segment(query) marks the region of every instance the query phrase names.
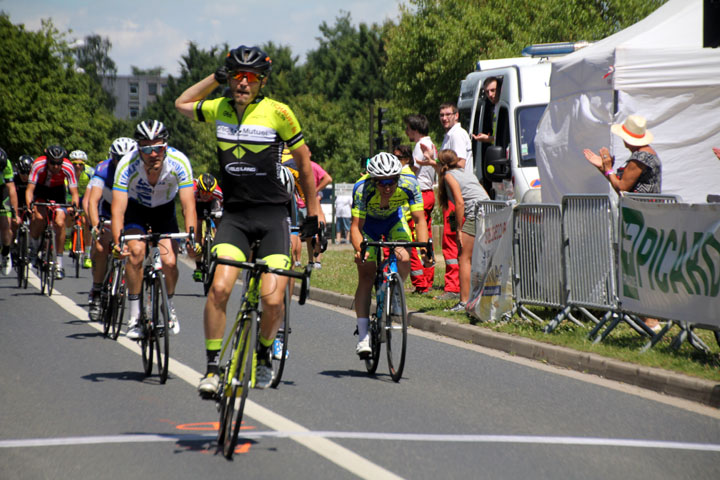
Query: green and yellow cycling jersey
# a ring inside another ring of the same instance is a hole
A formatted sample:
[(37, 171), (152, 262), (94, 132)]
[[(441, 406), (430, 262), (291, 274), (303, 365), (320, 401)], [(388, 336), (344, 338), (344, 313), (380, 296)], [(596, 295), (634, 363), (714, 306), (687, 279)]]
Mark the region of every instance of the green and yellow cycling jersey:
[(384, 208), (380, 207), (380, 194), (370, 176), (366, 174), (357, 181), (353, 188), (353, 200), (352, 213), (353, 217), (383, 220), (397, 214), (399, 209), (406, 207), (409, 212), (424, 211), (422, 195), (416, 176), (408, 169), (403, 169), (399, 177), (398, 184), (388, 203), (388, 207)]
[(221, 174), (220, 184), (223, 191), (225, 210), (232, 211), (248, 205), (265, 204), (284, 204), (290, 201), (290, 196), (282, 184), (280, 178), (280, 166), (283, 144), (287, 143), (289, 150), (294, 150), (305, 144), (300, 124), (291, 109), (286, 105), (268, 98), (264, 98), (247, 106), (240, 121), (237, 117), (233, 102), (227, 98), (223, 97), (218, 99), (197, 101), (194, 105), (194, 117), (199, 121), (215, 124), (217, 148)]
[(0, 176), (0, 188), (2, 188), (6, 182), (7, 183), (14, 182), (13, 177), (14, 179), (14, 174), (12, 166), (10, 161), (8, 161), (6, 167), (2, 172)]

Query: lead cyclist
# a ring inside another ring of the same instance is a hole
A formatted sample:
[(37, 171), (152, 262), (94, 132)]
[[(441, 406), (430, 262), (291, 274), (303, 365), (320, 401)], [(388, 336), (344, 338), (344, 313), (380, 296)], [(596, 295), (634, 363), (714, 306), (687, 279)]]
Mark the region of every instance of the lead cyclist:
[[(213, 250), (218, 257), (247, 262), (253, 241), (260, 240), (258, 255), (273, 268), (290, 269), (288, 206), (291, 197), (281, 182), (281, 152), (285, 141), (298, 166), (300, 184), (309, 200), (304, 236), (316, 235), (318, 226), (317, 216), (320, 210), (310, 163), (310, 155), (298, 120), (288, 106), (264, 96), (262, 90), (267, 83), (272, 63), (268, 55), (259, 48), (241, 45), (229, 52), (223, 64), (216, 71), (182, 93), (175, 103), (179, 112), (191, 119), (216, 125), (217, 153), (220, 166), (220, 185), (224, 193), (224, 214), (215, 239)], [(204, 312), (204, 323), (207, 369), (197, 388), (203, 398), (211, 398), (218, 389), (219, 356), (225, 330), (227, 304), (234, 284), (239, 275), (239, 269), (225, 265), (217, 265)], [(255, 388), (267, 388), (273, 380), (270, 348), (283, 319), (283, 299), (288, 277), (264, 274), (261, 285), (262, 307)], [(230, 97), (206, 99), (215, 89), (228, 83)]]

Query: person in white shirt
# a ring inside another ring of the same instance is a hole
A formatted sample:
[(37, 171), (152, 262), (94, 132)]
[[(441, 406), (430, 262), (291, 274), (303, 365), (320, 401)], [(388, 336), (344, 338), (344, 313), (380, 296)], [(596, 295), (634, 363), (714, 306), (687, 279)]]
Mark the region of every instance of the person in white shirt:
[[(435, 196), (433, 188), (437, 180), (436, 172), (433, 165), (437, 155), (437, 149), (428, 135), (429, 129), (429, 121), (423, 114), (411, 114), (404, 117), (405, 132), (408, 137), (415, 145), (411, 155), (414, 161), (413, 169), (417, 177), (422, 193), (425, 218), (428, 226), (428, 236), (432, 240), (432, 213), (435, 203)], [(414, 293), (423, 294), (428, 292), (433, 288), (434, 274), (434, 266), (425, 268), (419, 260), (413, 263), (411, 273), (411, 280), (415, 289)], [(424, 159), (423, 146), (430, 150), (433, 161)]]

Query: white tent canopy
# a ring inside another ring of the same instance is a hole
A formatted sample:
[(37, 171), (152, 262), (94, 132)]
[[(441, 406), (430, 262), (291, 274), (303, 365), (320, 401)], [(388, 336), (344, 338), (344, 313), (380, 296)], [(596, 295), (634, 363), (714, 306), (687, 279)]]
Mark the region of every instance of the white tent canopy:
[(551, 77), (551, 101), (539, 125), (536, 140), (537, 160), (541, 179), (543, 203), (560, 203), (562, 196), (569, 193), (608, 193), (612, 189), (606, 179), (584, 158), (583, 149), (589, 148), (596, 152), (603, 146), (609, 147), (616, 160), (616, 167), (624, 164), (630, 154), (619, 138), (610, 133), (610, 124), (623, 122), (630, 114), (644, 115), (655, 138), (652, 144), (662, 162), (662, 193), (677, 194), (687, 203), (704, 203), (708, 193), (720, 193), (720, 162), (712, 151), (712, 147), (720, 147), (720, 49), (702, 48), (703, 24), (703, 0), (671, 0), (642, 21), (599, 42), (553, 62)]

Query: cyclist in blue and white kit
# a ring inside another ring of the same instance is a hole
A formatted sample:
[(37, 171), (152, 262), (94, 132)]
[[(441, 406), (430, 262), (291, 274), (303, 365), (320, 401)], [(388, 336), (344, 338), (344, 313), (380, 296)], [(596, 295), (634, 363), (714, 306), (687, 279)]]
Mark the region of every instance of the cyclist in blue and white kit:
[[(114, 254), (129, 257), (125, 270), (128, 290), (129, 319), (127, 337), (134, 340), (142, 339), (143, 333), (138, 323), (140, 312), (139, 300), (142, 278), (142, 268), (146, 247), (144, 241), (130, 241), (119, 251), (120, 233), (124, 230), (126, 234), (143, 234), (148, 225), (154, 233), (175, 233), (179, 231), (175, 210), (175, 197), (179, 196), (187, 232), (197, 223), (193, 185), (193, 176), (190, 162), (184, 154), (167, 144), (169, 133), (163, 124), (156, 120), (146, 120), (137, 125), (134, 137), (138, 144), (137, 148), (122, 158), (116, 169), (113, 186), (111, 230), (114, 244)], [(169, 325), (174, 333), (179, 333), (179, 325), (172, 300), (178, 276), (176, 261), (178, 244), (169, 239), (162, 239), (160, 243), (161, 256), (168, 294), (170, 320)], [(194, 245), (188, 251), (195, 257)]]
[(112, 189), (116, 168), (121, 158), (135, 150), (137, 145), (133, 138), (121, 137), (113, 141), (109, 150), (109, 158), (98, 164), (88, 186), (85, 195), (88, 199), (87, 216), (94, 242), (91, 249), (92, 271), (92, 286), (89, 299), (89, 316), (92, 321), (98, 321), (100, 312), (100, 292), (107, 268), (107, 257), (109, 252), (112, 236), (109, 228), (103, 228), (102, 221), (111, 219), (111, 205), (113, 194)]

